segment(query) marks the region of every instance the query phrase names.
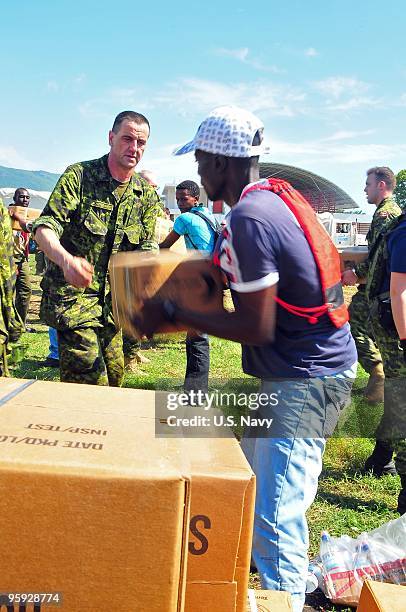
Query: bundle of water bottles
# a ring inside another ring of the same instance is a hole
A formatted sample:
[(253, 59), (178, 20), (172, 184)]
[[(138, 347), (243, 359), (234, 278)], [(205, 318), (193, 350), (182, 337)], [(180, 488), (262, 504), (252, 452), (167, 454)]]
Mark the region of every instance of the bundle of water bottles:
[(307, 593), (319, 588), (335, 603), (357, 606), (364, 579), (389, 582), (406, 586), (406, 513), (400, 518), (393, 520), (370, 532), (365, 532), (355, 539), (346, 535), (336, 538), (329, 535), (326, 531), (322, 531), (319, 555), (310, 563), (307, 584)]

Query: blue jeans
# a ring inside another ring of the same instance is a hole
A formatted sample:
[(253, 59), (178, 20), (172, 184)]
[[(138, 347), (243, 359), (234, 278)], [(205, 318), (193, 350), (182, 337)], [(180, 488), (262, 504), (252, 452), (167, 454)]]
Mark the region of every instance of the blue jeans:
[(59, 359), (59, 354), (58, 343), (57, 332), (55, 328), (49, 327), (48, 331), (49, 335), (49, 339), (50, 343), (49, 348), (49, 353), (48, 358), (57, 359)]
[(207, 334), (199, 333), (194, 334), (188, 333), (186, 337), (186, 356), (187, 360), (184, 387), (185, 392), (193, 390), (207, 392), (208, 388), (208, 384), (210, 361), (210, 349), (209, 338)]
[(322, 468), (322, 458), (325, 446), (325, 438), (332, 434), (341, 412), (349, 402), (352, 384), (356, 371), (356, 363), (350, 370), (327, 377), (300, 379), (275, 379), (262, 381), (261, 392), (268, 395), (277, 394), (278, 405), (270, 404), (259, 410), (259, 416), (274, 419), (268, 432), (244, 432), (242, 447), (256, 475), (257, 486), (252, 556), (259, 572), (263, 589), (284, 590), (291, 593), (294, 612), (303, 610), (308, 563), (307, 553), (309, 541), (306, 513), (317, 493), (318, 478)]

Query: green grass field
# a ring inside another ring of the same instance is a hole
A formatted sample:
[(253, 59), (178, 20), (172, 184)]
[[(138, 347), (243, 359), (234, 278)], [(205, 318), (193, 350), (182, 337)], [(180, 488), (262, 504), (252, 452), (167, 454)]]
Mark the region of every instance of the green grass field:
[[(324, 467), (320, 480), (317, 498), (308, 513), (310, 536), (310, 556), (314, 556), (318, 551), (320, 531), (326, 529), (334, 536), (345, 534), (355, 537), (363, 531), (368, 531), (399, 515), (395, 512), (400, 485), (399, 477), (388, 476), (378, 479), (361, 473), (362, 466), (373, 447), (373, 441), (368, 438), (359, 438), (340, 435), (328, 441), (324, 461)], [(185, 368), (184, 335), (160, 337), (154, 342), (144, 345), (143, 352), (151, 361), (147, 364), (139, 364), (135, 372), (127, 372), (124, 381), (126, 387), (147, 389), (164, 388), (168, 381), (177, 381), (181, 384)], [(27, 347), (25, 359), (13, 371), (12, 376), (48, 380), (59, 380), (59, 370), (39, 367), (37, 362), (45, 358), (48, 352), (48, 339), (47, 328), (40, 323), (38, 317), (39, 290), (35, 289), (29, 323), (37, 329), (37, 333), (24, 335), (23, 340)], [(228, 379), (245, 380), (245, 384), (251, 388), (256, 382), (241, 373), (241, 348), (237, 344), (212, 337), (211, 344), (211, 377), (219, 381)], [(365, 426), (372, 432), (381, 415), (382, 406), (370, 406), (363, 400), (362, 391), (367, 379), (366, 373), (359, 367), (351, 404), (340, 423), (341, 431), (356, 432), (359, 426)], [(325, 601), (314, 609), (335, 610), (346, 610), (347, 608), (335, 607)], [(252, 582), (257, 585), (254, 575)]]

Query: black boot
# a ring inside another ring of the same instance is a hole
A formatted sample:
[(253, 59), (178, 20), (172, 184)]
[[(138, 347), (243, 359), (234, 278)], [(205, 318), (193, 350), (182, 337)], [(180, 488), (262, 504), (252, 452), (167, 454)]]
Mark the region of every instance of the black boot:
[(402, 474), (401, 477), (401, 486), (402, 486), (398, 499), (398, 505), (397, 510), (402, 516), (406, 511), (406, 474)]
[(392, 459), (393, 453), (394, 451), (389, 442), (385, 440), (377, 440), (373, 451), (370, 457), (366, 461), (364, 468), (365, 472), (371, 472), (374, 476), (378, 477), (389, 474), (393, 475), (397, 475), (395, 465)]

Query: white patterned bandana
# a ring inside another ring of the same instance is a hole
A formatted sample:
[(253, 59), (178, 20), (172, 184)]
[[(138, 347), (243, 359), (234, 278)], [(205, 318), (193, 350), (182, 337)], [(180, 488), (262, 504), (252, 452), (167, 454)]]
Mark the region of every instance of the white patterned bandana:
[(264, 150), (263, 144), (252, 145), (254, 137), (258, 131), (262, 143), (264, 125), (258, 118), (249, 111), (233, 106), (223, 106), (214, 109), (200, 125), (196, 134), (192, 141), (174, 150), (173, 155), (182, 155), (198, 149), (210, 153), (223, 155), (229, 157), (246, 158), (260, 155)]

